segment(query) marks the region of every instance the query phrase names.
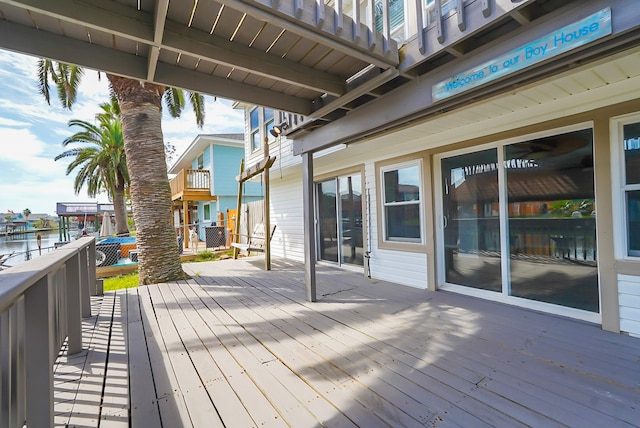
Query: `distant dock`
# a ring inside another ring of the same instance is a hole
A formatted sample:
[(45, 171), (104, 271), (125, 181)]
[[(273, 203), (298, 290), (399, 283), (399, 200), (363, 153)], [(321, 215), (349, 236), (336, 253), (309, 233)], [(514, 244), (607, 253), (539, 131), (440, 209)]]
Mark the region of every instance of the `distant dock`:
[(50, 232), (57, 231), (57, 228), (40, 228), (34, 229), (32, 228), (28, 229), (24, 228), (16, 229), (18, 228), (10, 230), (6, 229), (4, 230), (0, 230), (0, 237), (18, 235), (29, 234), (33, 233)]

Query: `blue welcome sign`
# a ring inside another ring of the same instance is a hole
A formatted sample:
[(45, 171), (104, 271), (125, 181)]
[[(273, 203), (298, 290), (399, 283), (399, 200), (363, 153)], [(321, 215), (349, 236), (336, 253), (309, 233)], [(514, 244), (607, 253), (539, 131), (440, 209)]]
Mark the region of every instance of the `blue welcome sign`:
[(457, 75), (451, 78), (433, 85), (432, 90), (432, 97), (435, 102), (487, 83), (530, 66), (586, 44), (610, 34), (612, 30), (611, 21), (611, 8), (606, 8), (594, 14), (562, 28), (557, 31), (485, 63)]

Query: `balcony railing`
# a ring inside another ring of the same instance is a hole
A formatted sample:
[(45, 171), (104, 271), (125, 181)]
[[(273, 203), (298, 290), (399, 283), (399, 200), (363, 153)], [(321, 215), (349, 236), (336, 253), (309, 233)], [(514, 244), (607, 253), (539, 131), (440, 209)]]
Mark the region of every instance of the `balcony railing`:
[(182, 169), (170, 182), (172, 199), (175, 200), (191, 195), (210, 195), (211, 184), (210, 175), (210, 171), (197, 169)]
[(9, 428), (53, 426), (53, 364), (65, 340), (68, 340), (68, 354), (74, 354), (82, 351), (82, 317), (91, 317), (90, 296), (97, 294), (95, 274), (95, 238), (84, 237), (35, 259), (0, 272), (0, 418), (0, 426)]

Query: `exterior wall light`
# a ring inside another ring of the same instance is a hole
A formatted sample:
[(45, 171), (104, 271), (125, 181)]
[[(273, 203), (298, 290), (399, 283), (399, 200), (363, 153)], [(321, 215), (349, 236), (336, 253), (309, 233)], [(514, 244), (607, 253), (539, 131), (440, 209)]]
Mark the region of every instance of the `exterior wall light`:
[(277, 138), (277, 137), (281, 135), (284, 130), (288, 129), (288, 123), (285, 121), (275, 126), (269, 131), (271, 135)]

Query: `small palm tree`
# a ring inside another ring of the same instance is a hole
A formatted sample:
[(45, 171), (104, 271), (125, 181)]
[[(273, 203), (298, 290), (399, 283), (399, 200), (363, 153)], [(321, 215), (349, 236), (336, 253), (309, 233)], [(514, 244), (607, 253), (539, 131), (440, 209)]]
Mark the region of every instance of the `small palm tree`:
[[(188, 277), (182, 269), (173, 223), (171, 193), (168, 179), (161, 123), (162, 115), (162, 102), (164, 98), (171, 116), (178, 117), (186, 104), (182, 91), (154, 84), (107, 74), (111, 89), (119, 103), (127, 164), (130, 177), (130, 192), (136, 229), (136, 237), (139, 254), (139, 276), (141, 284), (147, 284), (178, 280)], [(50, 102), (49, 81), (54, 82), (58, 92), (58, 97), (65, 108), (72, 107), (82, 75), (82, 68), (43, 59), (39, 61), (38, 77), (41, 94)], [(204, 98), (198, 93), (189, 93), (189, 100), (195, 112), (197, 124), (200, 128), (204, 121)]]
[(23, 213), (24, 218), (26, 221), (31, 213), (31, 210), (29, 208), (25, 208), (22, 213)]
[(74, 188), (76, 195), (86, 186), (88, 195), (93, 198), (100, 192), (105, 191), (113, 202), (116, 220), (116, 233), (129, 235), (125, 199), (125, 191), (129, 181), (121, 124), (119, 119), (113, 112), (114, 107), (110, 104), (105, 103), (101, 105), (103, 112), (95, 116), (99, 124), (95, 125), (81, 120), (72, 120), (68, 122), (68, 127), (78, 127), (82, 129), (62, 142), (64, 148), (72, 144), (79, 144), (83, 147), (75, 147), (65, 151), (55, 157), (56, 161), (65, 158), (73, 158), (67, 167), (66, 174), (70, 174), (77, 169), (77, 174), (74, 181)]

